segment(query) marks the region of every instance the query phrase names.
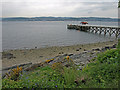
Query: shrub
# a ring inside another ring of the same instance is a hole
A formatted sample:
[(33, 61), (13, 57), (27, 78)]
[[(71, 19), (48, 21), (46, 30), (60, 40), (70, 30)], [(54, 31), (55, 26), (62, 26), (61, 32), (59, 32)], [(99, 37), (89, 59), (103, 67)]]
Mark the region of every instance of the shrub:
[(118, 82), (119, 78), (118, 75), (119, 77), (118, 72), (119, 74), (120, 70), (118, 66), (120, 58), (119, 60), (118, 56), (120, 55), (119, 52), (120, 50), (118, 49), (114, 49), (112, 50), (107, 50), (106, 52), (99, 54), (97, 58), (96, 57), (96, 61), (93, 62), (88, 64), (87, 66), (83, 68), (83, 72), (81, 73), (85, 73), (89, 76), (87, 77), (90, 77), (88, 82), (84, 85), (82, 86), (85, 87), (94, 87), (101, 88), (99, 87), (110, 88), (108, 87), (114, 88), (118, 87)]
[(116, 59), (119, 53), (118, 54), (119, 50), (117, 49), (113, 49), (111, 50), (107, 50), (107, 51), (102, 53), (98, 55), (97, 59), (100, 63), (104, 63), (108, 62), (109, 64), (113, 62), (115, 62)]

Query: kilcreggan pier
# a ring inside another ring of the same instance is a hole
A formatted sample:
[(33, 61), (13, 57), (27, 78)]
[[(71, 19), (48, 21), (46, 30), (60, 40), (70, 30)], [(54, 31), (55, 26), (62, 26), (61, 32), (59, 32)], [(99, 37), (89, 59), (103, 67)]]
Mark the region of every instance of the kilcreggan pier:
[(94, 26), (90, 25), (92, 26), (84, 25), (73, 25), (69, 24), (71, 25), (67, 25), (67, 29), (73, 29), (87, 32), (95, 33), (102, 34), (106, 35), (107, 34), (110, 36), (114, 35), (113, 34), (117, 37), (116, 38), (120, 35), (120, 27), (114, 26)]

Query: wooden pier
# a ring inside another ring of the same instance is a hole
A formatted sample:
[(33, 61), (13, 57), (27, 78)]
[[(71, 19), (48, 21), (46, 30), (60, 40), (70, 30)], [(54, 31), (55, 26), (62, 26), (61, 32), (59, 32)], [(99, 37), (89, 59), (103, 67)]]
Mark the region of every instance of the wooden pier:
[(120, 27), (114, 26), (115, 27), (109, 26), (95, 26), (81, 25), (67, 25), (67, 29), (73, 29), (82, 31), (95, 33), (102, 34), (103, 33), (105, 35), (108, 33), (110, 36), (114, 34), (116, 37), (117, 38), (120, 34)]

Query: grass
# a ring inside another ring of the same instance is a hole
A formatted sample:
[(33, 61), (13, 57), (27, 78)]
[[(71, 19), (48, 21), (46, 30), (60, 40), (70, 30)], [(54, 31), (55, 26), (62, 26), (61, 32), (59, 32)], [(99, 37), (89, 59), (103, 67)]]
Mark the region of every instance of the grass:
[[(82, 71), (77, 69), (79, 68), (72, 63), (73, 65), (72, 66), (70, 62), (67, 63), (71, 65), (68, 67), (63, 66), (59, 63), (57, 63), (52, 66), (39, 67), (34, 70), (35, 71), (28, 72), (24, 72), (19, 76), (19, 80), (16, 81), (9, 78), (4, 78), (2, 81), (2, 86), (3, 90), (5, 88), (118, 88), (118, 82), (120, 78), (119, 76), (120, 74), (119, 62), (120, 58), (120, 40), (117, 47), (117, 49), (114, 49), (108, 50), (102, 53), (98, 54), (97, 58), (96, 58), (93, 60), (91, 60), (91, 63), (87, 64), (82, 70)], [(53, 67), (54, 65), (54, 69)]]

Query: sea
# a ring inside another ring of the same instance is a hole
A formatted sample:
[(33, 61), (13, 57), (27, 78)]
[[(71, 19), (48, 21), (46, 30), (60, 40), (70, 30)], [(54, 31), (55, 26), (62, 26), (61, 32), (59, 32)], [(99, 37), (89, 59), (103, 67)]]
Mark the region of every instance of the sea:
[[(102, 33), (102, 35), (86, 32), (74, 30), (71, 30), (67, 29), (67, 25), (70, 24), (75, 24), (80, 25), (80, 21), (3, 21), (2, 24), (2, 49), (4, 50), (21, 49), (26, 49), (41, 48), (55, 46), (66, 46), (80, 44), (85, 44), (92, 43), (103, 42), (108, 41), (115, 40), (115, 36), (114, 35), (110, 37), (109, 35), (104, 36)], [(92, 25), (109, 26), (118, 26), (118, 22), (114, 22), (96, 21), (88, 21), (88, 25)]]

